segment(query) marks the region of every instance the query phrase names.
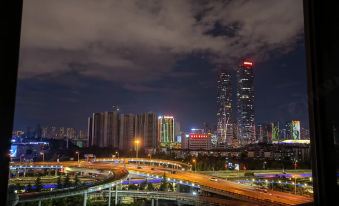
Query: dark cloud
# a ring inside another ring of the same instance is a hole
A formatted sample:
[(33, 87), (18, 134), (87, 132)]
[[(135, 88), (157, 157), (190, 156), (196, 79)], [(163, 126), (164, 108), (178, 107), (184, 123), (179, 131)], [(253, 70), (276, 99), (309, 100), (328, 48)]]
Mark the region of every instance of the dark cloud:
[[(148, 82), (159, 80), (173, 72), (173, 66), (181, 56), (199, 52), (207, 53), (212, 62), (222, 62), (231, 63), (245, 56), (250, 55), (259, 61), (269, 57), (269, 51), (278, 50), (283, 53), (291, 50), (302, 31), (303, 26), (302, 9), (302, 0), (293, 0), (225, 1), (195, 1), (185, 0), (157, 1), (153, 0), (137, 1), (127, 0), (121, 1), (99, 0), (60, 0), (56, 1), (38, 0), (24, 1), (22, 37), (22, 45), (20, 67), (20, 78), (25, 79), (59, 74), (75, 70), (81, 75), (94, 78), (112, 81), (122, 84), (124, 88), (136, 91), (153, 91), (154, 89), (147, 87)], [(178, 70), (175, 75), (186, 77), (186, 72), (181, 75)]]
[(215, 123), (216, 105), (216, 62), (224, 69), (235, 68), (234, 64), (244, 57), (249, 56), (255, 60), (256, 115), (256, 121), (285, 120), (299, 118), (306, 123), (307, 105), (301, 95), (306, 94), (306, 76), (304, 60), (304, 47), (301, 40), (303, 32), (302, 0), (259, 0), (255, 1), (231, 0), (141, 0), (137, 1), (127, 0), (116, 1), (108, 0), (24, 0), (22, 35), (15, 127), (38, 124), (47, 125), (71, 126), (85, 128), (87, 124), (86, 117), (95, 112), (110, 110), (112, 105), (119, 105), (123, 113), (152, 111), (163, 114), (172, 114), (181, 122), (183, 128), (198, 126), (203, 122)]

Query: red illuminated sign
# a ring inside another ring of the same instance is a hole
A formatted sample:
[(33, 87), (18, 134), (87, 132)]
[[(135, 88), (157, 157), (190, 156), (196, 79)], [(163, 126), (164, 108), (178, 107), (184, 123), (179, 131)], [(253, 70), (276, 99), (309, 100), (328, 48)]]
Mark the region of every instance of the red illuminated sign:
[(206, 134), (190, 134), (190, 137), (193, 138), (206, 138), (209, 136)]
[(252, 66), (253, 64), (253, 62), (245, 61), (243, 63), (244, 66)]

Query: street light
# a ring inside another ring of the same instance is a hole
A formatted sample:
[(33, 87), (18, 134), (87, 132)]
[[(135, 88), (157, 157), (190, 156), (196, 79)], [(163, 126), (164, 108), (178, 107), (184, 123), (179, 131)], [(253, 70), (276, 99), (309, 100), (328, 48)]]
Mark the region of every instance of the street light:
[(41, 154), (43, 158), (43, 163), (44, 161), (44, 153), (42, 152), (40, 152), (40, 156)]
[(298, 159), (297, 161), (295, 158), (294, 164), (294, 168), (296, 171), (297, 165)]
[(264, 160), (263, 165), (264, 170), (266, 170), (266, 166), (267, 162), (265, 161)]
[(149, 152), (148, 156), (150, 160), (151, 158), (151, 154)]
[(138, 158), (138, 152), (140, 141), (141, 140), (136, 139), (134, 142), (136, 146), (136, 158)]
[(20, 164), (22, 161), (22, 157), (24, 157), (24, 154), (21, 154), (20, 157)]
[(119, 159), (119, 152), (116, 151), (115, 154), (116, 154), (118, 159)]
[(196, 159), (193, 159), (192, 162), (194, 163), (195, 169), (195, 173), (196, 171)]
[(77, 158), (78, 162), (79, 164), (79, 152), (78, 151), (75, 152), (77, 155), (78, 160)]

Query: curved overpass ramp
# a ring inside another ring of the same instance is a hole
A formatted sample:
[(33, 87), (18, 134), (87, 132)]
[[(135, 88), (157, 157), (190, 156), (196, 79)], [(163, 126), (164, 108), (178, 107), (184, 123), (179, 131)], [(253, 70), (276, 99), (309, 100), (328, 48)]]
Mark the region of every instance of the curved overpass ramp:
[[(240, 200), (258, 203), (262, 205), (312, 205), (313, 201), (313, 198), (281, 192), (275, 191), (270, 191), (266, 193), (258, 191), (253, 187), (235, 183), (230, 181), (220, 179), (218, 182), (210, 181), (211, 176), (197, 173), (191, 171), (187, 171), (175, 170), (177, 172), (174, 174), (170, 173), (166, 173), (169, 182), (174, 182), (180, 184), (185, 184), (194, 187), (199, 187), (203, 191), (204, 191)], [(126, 168), (131, 174), (135, 174), (148, 177), (159, 178), (163, 177), (164, 171), (158, 170), (152, 170), (152, 167), (144, 166), (140, 169), (132, 165), (127, 165)], [(177, 162), (178, 165), (182, 162)]]
[(181, 169), (190, 170), (192, 166), (192, 165), (185, 163), (177, 161), (169, 160), (156, 159), (140, 158), (96, 158), (95, 162), (113, 162), (127, 164), (146, 164), (152, 166), (159, 166), (172, 168), (177, 169)]
[(94, 164), (83, 162), (79, 163), (71, 162), (61, 162), (57, 163), (53, 162), (35, 162), (28, 165), (26, 164), (11, 164), (12, 169), (17, 168), (41, 169), (50, 168), (58, 168), (71, 169), (73, 168), (78, 169), (82, 169), (95, 172), (106, 171), (110, 172), (104, 174), (110, 174), (106, 179), (93, 185), (89, 186), (72, 187), (63, 189), (46, 192), (38, 192), (19, 194), (19, 202), (25, 202), (38, 201), (57, 198), (60, 198), (95, 192), (99, 191), (113, 187), (118, 184), (121, 184), (123, 179), (125, 179), (128, 175), (128, 171), (123, 167), (117, 167), (112, 165), (104, 164)]

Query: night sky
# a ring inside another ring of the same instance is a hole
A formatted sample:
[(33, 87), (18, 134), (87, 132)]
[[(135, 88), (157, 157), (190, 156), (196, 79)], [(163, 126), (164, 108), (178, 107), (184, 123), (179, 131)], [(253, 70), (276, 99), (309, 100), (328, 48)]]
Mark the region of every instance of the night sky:
[(213, 126), (216, 122), (216, 65), (223, 65), (224, 69), (234, 71), (240, 60), (248, 56), (255, 62), (256, 122), (277, 121), (287, 121), (293, 119), (301, 119), (303, 127), (308, 127), (306, 84), (305, 51), (303, 41), (302, 0), (204, 1), (165, 1), (147, 0), (143, 1), (77, 0), (60, 0), (56, 1), (32, 0), (24, 2), (20, 60), (15, 121), (15, 129), (24, 129), (28, 126), (34, 126), (39, 123), (43, 126), (50, 125), (72, 127), (83, 129), (87, 128), (87, 118), (91, 113), (111, 110), (112, 105), (118, 105), (123, 113), (139, 113), (151, 111), (161, 114), (172, 114), (181, 123), (183, 130), (193, 127), (200, 127), (204, 121)]

